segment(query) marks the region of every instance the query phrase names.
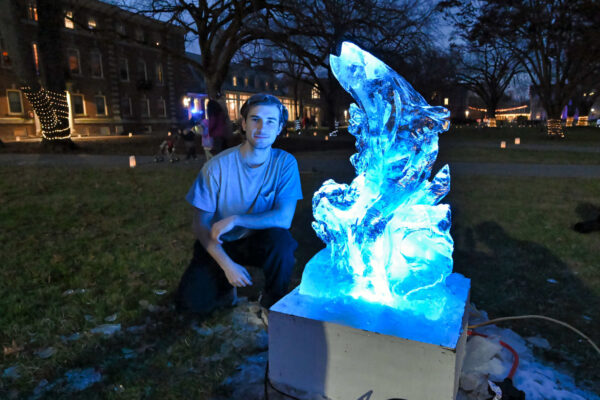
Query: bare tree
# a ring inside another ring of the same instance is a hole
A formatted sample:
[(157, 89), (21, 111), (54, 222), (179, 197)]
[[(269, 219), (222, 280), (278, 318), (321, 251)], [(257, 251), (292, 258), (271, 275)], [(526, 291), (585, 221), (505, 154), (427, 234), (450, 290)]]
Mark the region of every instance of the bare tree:
[(519, 64), (512, 54), (505, 49), (492, 43), (487, 43), (480, 45), (474, 43), (466, 46), (457, 76), (459, 83), (474, 93), (481, 99), (485, 106), (487, 116), (490, 121), (490, 126), (495, 127), (495, 115), (498, 104), (504, 96), (507, 88), (516, 74), (519, 72)]
[(269, 28), (264, 36), (277, 46), (295, 55), (298, 65), (302, 66), (305, 77), (314, 82), (328, 106), (327, 121), (333, 129), (337, 104), (339, 85), (333, 76), (328, 64), (329, 54), (338, 53), (338, 48), (344, 40), (349, 40), (377, 55), (390, 54), (400, 57), (419, 40), (426, 41), (425, 27), (431, 23), (434, 10), (424, 6), (417, 0), (396, 1), (392, 0), (368, 0), (364, 1), (354, 0), (297, 0), (289, 8), (275, 10), (269, 24), (262, 24)]
[(270, 21), (273, 10), (286, 8), (285, 5), (263, 0), (143, 0), (126, 1), (122, 0), (117, 2), (126, 9), (166, 21), (183, 27), (188, 33), (190, 39), (197, 42), (200, 50), (200, 61), (187, 60), (200, 71), (204, 78), (208, 96), (213, 99), (217, 97), (226, 78), (232, 58), (245, 45), (261, 38), (263, 33), (261, 26), (265, 21)]
[(555, 137), (565, 137), (560, 122), (561, 112), (567, 102), (577, 94), (578, 88), (591, 81), (592, 88), (600, 83), (600, 42), (597, 37), (600, 24), (600, 3), (593, 0), (520, 0), (507, 2), (503, 0), (484, 0), (480, 13), (470, 32), (471, 39), (499, 43), (516, 57), (531, 79), (534, 92), (540, 96), (540, 101), (548, 116), (548, 135)]

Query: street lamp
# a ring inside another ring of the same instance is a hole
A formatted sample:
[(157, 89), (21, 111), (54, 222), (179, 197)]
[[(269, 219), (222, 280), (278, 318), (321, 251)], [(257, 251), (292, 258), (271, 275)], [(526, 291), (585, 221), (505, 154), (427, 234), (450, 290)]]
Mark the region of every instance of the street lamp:
[(465, 110), (465, 117), (468, 118), (469, 116), (469, 110)]

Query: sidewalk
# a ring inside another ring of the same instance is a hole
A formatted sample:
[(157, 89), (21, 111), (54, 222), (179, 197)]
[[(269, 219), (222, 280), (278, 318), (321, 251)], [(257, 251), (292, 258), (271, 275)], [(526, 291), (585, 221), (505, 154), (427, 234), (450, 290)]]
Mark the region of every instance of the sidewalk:
[[(514, 163), (516, 164), (495, 163), (451, 162), (450, 167), (451, 174), (464, 175), (522, 176), (547, 177), (600, 178), (600, 165), (561, 165)], [(123, 155), (97, 155), (79, 154), (73, 155), (51, 154), (0, 154), (0, 167), (5, 166), (81, 166), (104, 167), (118, 167), (129, 168), (129, 156)], [(337, 173), (341, 171), (353, 171), (348, 158), (350, 153), (347, 149), (342, 151), (318, 152), (302, 152), (295, 155), (301, 171), (311, 171), (315, 170), (326, 173)], [(173, 164), (167, 162), (155, 163), (152, 156), (136, 156), (137, 168), (160, 167), (183, 167), (200, 169), (204, 162), (204, 158), (200, 155), (197, 160), (186, 163), (182, 160)]]

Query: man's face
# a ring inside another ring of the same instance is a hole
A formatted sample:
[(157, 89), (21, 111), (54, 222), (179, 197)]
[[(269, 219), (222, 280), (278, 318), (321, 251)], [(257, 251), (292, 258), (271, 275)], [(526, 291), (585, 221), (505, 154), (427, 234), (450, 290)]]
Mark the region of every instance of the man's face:
[(248, 113), (247, 118), (242, 120), (242, 127), (246, 134), (246, 138), (251, 146), (258, 149), (264, 149), (269, 147), (273, 144), (283, 125), (280, 121), (280, 113), (279, 108), (275, 105), (256, 105), (251, 107)]

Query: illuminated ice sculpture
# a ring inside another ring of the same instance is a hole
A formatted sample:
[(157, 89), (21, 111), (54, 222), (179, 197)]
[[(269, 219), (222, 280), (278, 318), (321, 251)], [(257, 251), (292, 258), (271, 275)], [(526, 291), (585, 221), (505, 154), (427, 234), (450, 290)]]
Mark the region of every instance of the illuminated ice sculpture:
[(314, 230), (327, 245), (309, 261), (305, 268), (299, 290), (300, 294), (344, 303), (359, 302), (383, 305), (434, 321), (439, 319), (459, 317), (450, 315), (453, 309), (462, 316), (465, 298), (457, 299), (454, 294), (465, 291), (452, 286), (469, 285), (465, 278), (452, 279), (452, 262), (453, 241), (450, 235), (450, 207), (439, 202), (450, 190), (449, 166), (444, 166), (430, 182), (429, 177), (438, 152), (438, 134), (448, 129), (448, 110), (442, 107), (429, 106), (420, 94), (415, 91), (408, 82), (377, 58), (349, 42), (343, 42), (340, 56), (330, 55), (331, 69), (343, 88), (351, 94), (357, 103), (350, 106), (349, 132), (356, 137), (357, 153), (350, 158), (357, 175), (350, 185), (327, 180), (313, 196)]

